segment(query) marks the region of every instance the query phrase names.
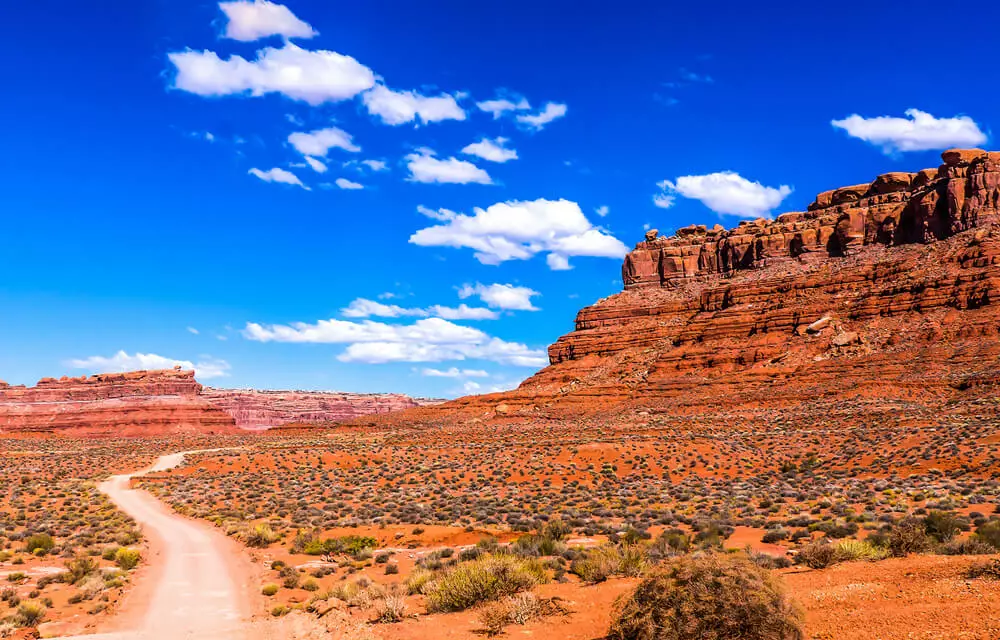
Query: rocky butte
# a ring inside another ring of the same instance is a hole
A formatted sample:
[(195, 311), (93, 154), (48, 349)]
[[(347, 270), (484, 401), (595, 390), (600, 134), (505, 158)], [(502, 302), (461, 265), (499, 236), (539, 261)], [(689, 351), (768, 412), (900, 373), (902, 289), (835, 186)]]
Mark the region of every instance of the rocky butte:
[(622, 269), (624, 290), (578, 312), (574, 330), (549, 347), (550, 365), (511, 392), (471, 398), (394, 415), (389, 421), (418, 424), (443, 423), (457, 419), (490, 421), (615, 420), (641, 425), (650, 415), (709, 416), (727, 428), (743, 421), (750, 427), (774, 410), (810, 421), (836, 419), (867, 424), (884, 416), (930, 416), (992, 400), (1000, 371), (1000, 153), (977, 150), (948, 150), (941, 166), (912, 173), (887, 173), (869, 182), (820, 193), (806, 211), (740, 223), (736, 228), (690, 226), (667, 238), (652, 231), (626, 256)]
[(143, 436), (182, 433), (237, 433), (234, 419), (201, 396), (202, 386), (195, 380), (194, 372), (175, 369), (102, 374), (85, 377), (43, 378), (34, 387), (16, 386), (0, 383), (0, 433), (25, 433), (82, 436)]

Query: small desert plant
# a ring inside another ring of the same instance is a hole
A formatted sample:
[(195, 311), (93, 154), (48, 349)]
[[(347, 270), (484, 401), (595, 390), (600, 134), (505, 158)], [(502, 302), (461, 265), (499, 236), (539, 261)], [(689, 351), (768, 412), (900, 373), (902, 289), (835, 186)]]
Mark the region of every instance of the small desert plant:
[(961, 525), (956, 517), (949, 513), (941, 511), (931, 511), (924, 519), (925, 532), (938, 542), (943, 543), (949, 542), (958, 534), (961, 529)]
[(462, 563), (445, 573), (427, 589), (427, 611), (435, 612), (460, 611), (481, 603), (509, 596), (529, 589), (533, 586), (547, 581), (548, 577), (544, 568), (538, 561), (521, 559), (510, 556), (490, 556), (466, 563)]
[(91, 558), (84, 556), (80, 556), (71, 560), (65, 561), (66, 572), (63, 576), (63, 581), (69, 584), (75, 584), (99, 570), (99, 564)]
[(902, 520), (893, 527), (889, 534), (889, 548), (894, 556), (905, 556), (911, 553), (919, 553), (927, 551), (932, 545), (933, 541), (927, 534), (924, 522), (917, 518), (910, 517)]
[(415, 568), (405, 580), (405, 585), (410, 595), (421, 594), (426, 595), (426, 590), (432, 583), (434, 579), (434, 573), (425, 569)]
[(44, 618), (47, 612), (46, 607), (41, 602), (33, 601), (28, 601), (20, 604), (17, 608), (15, 619), (16, 623), (23, 627), (33, 627), (38, 625)]
[(16, 583), (23, 582), (28, 578), (24, 572), (13, 572), (7, 575), (7, 579), (9, 582)]
[(117, 550), (115, 557), (115, 564), (126, 571), (134, 569), (138, 565), (142, 555), (138, 549), (124, 547)]
[(865, 541), (850, 539), (845, 539), (837, 543), (835, 547), (836, 555), (836, 560), (842, 562), (862, 560), (872, 562), (884, 559), (891, 555), (888, 549), (874, 545), (869, 542)]
[(262, 586), (261, 593), (265, 596), (274, 596), (279, 590), (279, 586), (276, 584), (270, 583)]
[(997, 549), (977, 538), (973, 537), (965, 540), (954, 540), (939, 547), (937, 552), (943, 555), (989, 555), (997, 552)]
[(993, 546), (995, 549), (1000, 550), (1000, 520), (993, 520), (983, 524), (976, 529), (975, 538)]
[(801, 549), (795, 557), (795, 562), (806, 566), (813, 569), (822, 569), (831, 566), (837, 562), (837, 551), (835, 547), (825, 542), (821, 542), (817, 541), (809, 544)]
[(260, 523), (247, 528), (238, 535), (246, 546), (254, 548), (263, 548), (276, 541), (280, 536), (274, 532), (268, 524), (264, 523)]
[(375, 603), (375, 610), (376, 620), (380, 623), (395, 623), (400, 622), (405, 618), (407, 606), (403, 595), (399, 593), (393, 592), (386, 595)]
[(802, 615), (791, 603), (781, 583), (769, 572), (738, 556), (709, 554), (701, 557), (681, 557), (644, 579), (633, 593), (617, 601), (608, 639), (615, 640), (803, 640)]
[(578, 576), (584, 581), (590, 583), (603, 582), (613, 575), (619, 574), (622, 563), (622, 553), (619, 547), (612, 545), (605, 545), (586, 552), (584, 556), (573, 561), (570, 566), (570, 571)]
[(35, 554), (39, 552), (43, 554), (47, 553), (54, 548), (55, 542), (51, 535), (44, 533), (29, 536), (25, 541), (25, 551), (29, 553)]
[(1000, 560), (995, 559), (990, 561), (977, 563), (970, 567), (964, 576), (968, 579), (979, 579), (1000, 580)]

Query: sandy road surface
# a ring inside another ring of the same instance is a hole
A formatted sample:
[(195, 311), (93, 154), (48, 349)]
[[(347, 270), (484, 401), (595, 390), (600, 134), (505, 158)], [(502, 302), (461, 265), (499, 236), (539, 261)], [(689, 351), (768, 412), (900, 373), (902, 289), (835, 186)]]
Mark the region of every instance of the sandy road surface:
[(143, 561), (146, 568), (136, 580), (136, 586), (124, 601), (120, 611), (110, 622), (112, 632), (75, 638), (130, 640), (257, 640), (260, 635), (251, 629), (253, 566), (234, 542), (208, 524), (179, 516), (147, 492), (129, 489), (129, 481), (134, 475), (162, 471), (179, 465), (187, 452), (162, 456), (153, 467), (142, 473), (114, 476), (98, 487), (121, 509), (139, 522), (150, 542), (150, 549)]

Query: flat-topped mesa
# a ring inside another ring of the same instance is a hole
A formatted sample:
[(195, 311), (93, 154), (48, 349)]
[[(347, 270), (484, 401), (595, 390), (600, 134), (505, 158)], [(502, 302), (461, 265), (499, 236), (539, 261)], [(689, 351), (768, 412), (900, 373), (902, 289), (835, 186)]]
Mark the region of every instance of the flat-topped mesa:
[(889, 246), (933, 242), (1000, 219), (1000, 152), (952, 149), (942, 153), (943, 164), (938, 169), (926, 169), (915, 173), (895, 172), (878, 176), (872, 183), (844, 187), (819, 194), (806, 212), (781, 213), (775, 220), (760, 219), (741, 222), (735, 229), (727, 230), (718, 224), (710, 230), (702, 224), (679, 229), (673, 237), (660, 237), (654, 229), (626, 256), (622, 271), (624, 287), (667, 286), (680, 279), (713, 274), (729, 275), (736, 271), (757, 268), (783, 260), (808, 261), (843, 257), (859, 246), (878, 244)]
[(105, 400), (119, 398), (163, 396), (197, 396), (203, 388), (196, 380), (194, 371), (185, 371), (178, 368), (166, 370), (148, 370), (117, 373), (106, 373), (79, 377), (43, 378), (33, 387), (0, 384), (0, 402), (49, 402)]

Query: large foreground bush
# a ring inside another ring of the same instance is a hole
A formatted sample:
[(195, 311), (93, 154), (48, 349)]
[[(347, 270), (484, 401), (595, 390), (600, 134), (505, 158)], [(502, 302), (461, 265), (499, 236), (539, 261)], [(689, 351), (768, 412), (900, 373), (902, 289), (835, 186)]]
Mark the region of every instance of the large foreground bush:
[(700, 557), (681, 557), (644, 579), (631, 595), (619, 599), (608, 636), (610, 640), (802, 640), (801, 615), (788, 598), (781, 583), (767, 570), (759, 567), (742, 557), (714, 554)]

